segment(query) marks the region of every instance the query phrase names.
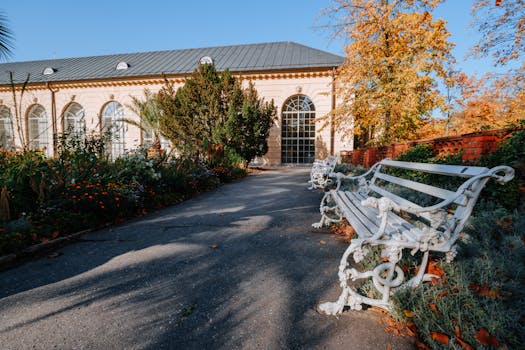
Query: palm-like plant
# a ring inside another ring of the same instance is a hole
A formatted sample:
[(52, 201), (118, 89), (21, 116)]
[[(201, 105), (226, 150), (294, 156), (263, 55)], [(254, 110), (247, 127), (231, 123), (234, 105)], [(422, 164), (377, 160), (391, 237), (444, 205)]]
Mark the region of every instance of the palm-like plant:
[(127, 118), (122, 119), (122, 121), (135, 126), (146, 132), (152, 132), (153, 136), (153, 148), (160, 148), (161, 143), (160, 142), (161, 131), (160, 127), (161, 111), (157, 103), (156, 95), (146, 88), (144, 91), (144, 100), (141, 99), (135, 96), (131, 96), (132, 104), (126, 106), (135, 113), (139, 117), (139, 121)]
[(0, 12), (0, 59), (7, 59), (11, 56), (12, 52), (13, 44), (12, 45), (13, 39), (13, 34), (6, 25), (7, 21), (7, 17)]

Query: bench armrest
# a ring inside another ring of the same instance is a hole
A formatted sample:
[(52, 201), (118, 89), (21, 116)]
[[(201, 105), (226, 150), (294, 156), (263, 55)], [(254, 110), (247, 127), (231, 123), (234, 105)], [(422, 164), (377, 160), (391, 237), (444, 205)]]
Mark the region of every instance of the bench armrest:
[(360, 175), (354, 176), (350, 175), (346, 175), (342, 173), (338, 172), (332, 172), (327, 176), (331, 178), (337, 179), (337, 186), (336, 188), (337, 192), (340, 188), (342, 179), (343, 180), (355, 180), (359, 181), (360, 186), (364, 186), (363, 180), (367, 180), (365, 179), (371, 174), (376, 171), (376, 170), (380, 165), (379, 163), (375, 163), (369, 170), (364, 173)]
[[(508, 166), (499, 166), (492, 168), (487, 172), (473, 177), (464, 182), (457, 190), (454, 195), (432, 206), (415, 208), (400, 206), (402, 210), (415, 214), (419, 214), (427, 212), (433, 212), (449, 205), (455, 201), (460, 197), (464, 195), (474, 199), (473, 206), (486, 182), (490, 179), (493, 179), (501, 185), (503, 185), (507, 182), (511, 181), (514, 177), (515, 172), (513, 168)], [(479, 184), (479, 181), (486, 181), (481, 184)]]
[[(374, 235), (374, 239), (378, 238), (384, 233), (388, 212), (393, 211), (397, 212), (402, 211), (420, 216), (429, 220), (432, 227), (436, 229), (442, 225), (447, 225), (449, 229), (450, 239), (451, 244), (456, 240), (471, 212), (483, 187), (488, 180), (493, 179), (502, 185), (514, 178), (514, 169), (508, 166), (498, 166), (491, 169), (487, 172), (473, 177), (464, 182), (452, 196), (434, 205), (426, 207), (412, 206), (397, 202), (391, 198), (385, 197), (378, 198), (370, 197), (361, 202), (362, 205), (376, 208), (380, 211), (378, 217), (382, 219), (380, 230)], [(462, 196), (466, 196), (469, 199), (465, 206), (466, 211), (463, 212), (460, 217), (457, 217), (455, 223), (451, 223), (447, 218), (447, 211), (443, 210)]]

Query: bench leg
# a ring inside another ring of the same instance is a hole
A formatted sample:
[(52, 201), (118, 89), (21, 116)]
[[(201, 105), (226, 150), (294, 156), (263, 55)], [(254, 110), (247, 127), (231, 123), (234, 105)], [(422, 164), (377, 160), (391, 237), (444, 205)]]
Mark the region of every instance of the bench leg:
[[(312, 227), (317, 228), (321, 228), (330, 224), (339, 222), (343, 219), (339, 209), (336, 205), (329, 205), (333, 200), (332, 196), (331, 191), (326, 192), (321, 201), (320, 207), (321, 219), (319, 222), (312, 224)], [(331, 216), (326, 215), (331, 212)]]
[[(390, 249), (393, 253), (389, 255), (391, 261), (381, 263), (371, 271), (360, 272), (353, 268), (348, 268), (348, 258), (352, 253), (355, 261), (359, 262), (368, 252), (367, 248), (362, 245), (366, 243), (359, 239), (354, 239), (344, 253), (339, 266), (339, 279), (342, 290), (341, 294), (336, 302), (329, 302), (320, 304), (318, 308), (319, 312), (331, 315), (336, 315), (341, 313), (346, 305), (353, 310), (361, 310), (365, 304), (390, 310), (389, 298), (391, 290), (402, 286), (405, 277), (403, 271), (397, 264), (400, 258), (400, 250)], [(349, 286), (350, 280), (355, 281), (359, 279), (367, 279), (371, 278), (375, 288), (381, 295), (380, 299), (369, 298), (358, 293), (353, 287)]]
[(323, 303), (318, 306), (318, 311), (325, 314), (330, 315), (336, 315), (341, 313), (346, 305), (349, 304), (350, 288), (348, 285), (349, 273), (347, 273), (348, 269), (348, 257), (362, 244), (356, 240), (352, 240), (350, 245), (345, 251), (341, 259), (339, 266), (339, 270), (338, 274), (342, 291), (337, 301), (335, 302), (327, 302)]

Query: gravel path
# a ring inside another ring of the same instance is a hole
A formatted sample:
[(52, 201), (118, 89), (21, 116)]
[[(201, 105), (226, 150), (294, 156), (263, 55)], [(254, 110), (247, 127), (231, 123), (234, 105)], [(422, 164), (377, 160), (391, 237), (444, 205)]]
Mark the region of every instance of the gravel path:
[(338, 318), (318, 314), (314, 309), (319, 301), (334, 300), (338, 297), (337, 265), (346, 245), (324, 230), (315, 230), (309, 225), (319, 219), (318, 207), (321, 193), (307, 190), (308, 168), (283, 168), (263, 172), (139, 219), (85, 235), (80, 241), (58, 249), (54, 253), (0, 272), (0, 348), (5, 349), (372, 349), (413, 349), (412, 339), (397, 338), (385, 333), (374, 312), (346, 312)]

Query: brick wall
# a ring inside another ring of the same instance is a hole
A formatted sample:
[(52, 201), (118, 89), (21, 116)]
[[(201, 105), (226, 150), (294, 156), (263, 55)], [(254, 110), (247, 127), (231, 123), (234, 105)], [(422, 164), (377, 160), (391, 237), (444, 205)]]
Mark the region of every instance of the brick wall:
[(436, 154), (440, 154), (457, 153), (461, 151), (463, 161), (468, 162), (474, 161), (482, 156), (490, 153), (497, 149), (501, 141), (510, 136), (516, 129), (505, 129), (489, 130), (460, 135), (439, 138), (428, 140), (420, 140), (394, 144), (387, 146), (359, 149), (349, 152), (342, 152), (343, 161), (357, 165), (361, 165), (368, 167), (385, 158), (390, 158), (394, 159), (405, 152), (410, 148), (418, 144), (427, 144), (431, 146)]

